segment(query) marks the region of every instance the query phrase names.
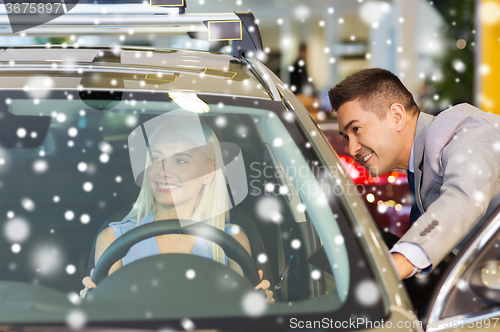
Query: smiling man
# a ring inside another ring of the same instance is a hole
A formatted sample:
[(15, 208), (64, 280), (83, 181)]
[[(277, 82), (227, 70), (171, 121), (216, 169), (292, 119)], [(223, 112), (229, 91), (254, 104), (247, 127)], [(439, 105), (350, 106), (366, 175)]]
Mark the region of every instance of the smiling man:
[(420, 111), (411, 94), (394, 74), (382, 69), (375, 68), (360, 71), (348, 77), (329, 91), (329, 95), (333, 110), (337, 111), (340, 133), (349, 141), (349, 154), (368, 168), (373, 177), (398, 169), (406, 170), (414, 201), (410, 217), (410, 229), (390, 251), (402, 278), (428, 274), (445, 257), (455, 249), (459, 249), (474, 229), (500, 202), (500, 116), (484, 112), (468, 104), (461, 104), (444, 111), (435, 117)]

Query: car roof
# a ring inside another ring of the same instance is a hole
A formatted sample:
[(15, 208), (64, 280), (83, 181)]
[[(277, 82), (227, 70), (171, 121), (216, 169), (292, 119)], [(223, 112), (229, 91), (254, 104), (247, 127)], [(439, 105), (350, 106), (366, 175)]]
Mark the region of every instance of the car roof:
[[(142, 47), (92, 47), (56, 46), (48, 47), (43, 46), (24, 46), (3, 48), (0, 53), (0, 89), (47, 89), (47, 86), (38, 86), (32, 76), (49, 76), (52, 80), (52, 89), (82, 89), (103, 90), (115, 89), (153, 91), (180, 91), (218, 95), (227, 95), (263, 99), (272, 99), (245, 61), (228, 55), (200, 51), (169, 49), (158, 49)], [(84, 79), (93, 75), (98, 75), (99, 79)]]

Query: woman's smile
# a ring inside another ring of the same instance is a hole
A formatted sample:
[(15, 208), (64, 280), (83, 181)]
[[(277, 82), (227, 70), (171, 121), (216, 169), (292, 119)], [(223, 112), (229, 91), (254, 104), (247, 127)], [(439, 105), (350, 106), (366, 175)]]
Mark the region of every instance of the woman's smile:
[(182, 186), (180, 185), (168, 183), (160, 182), (155, 182), (156, 187), (156, 191), (157, 190), (161, 192), (171, 192), (181, 188)]

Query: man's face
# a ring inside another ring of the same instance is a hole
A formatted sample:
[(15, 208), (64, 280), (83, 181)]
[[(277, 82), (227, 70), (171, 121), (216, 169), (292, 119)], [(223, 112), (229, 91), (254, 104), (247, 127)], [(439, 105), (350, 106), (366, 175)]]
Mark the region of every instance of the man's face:
[(368, 168), (372, 177), (376, 177), (391, 171), (396, 168), (400, 167), (399, 162), (401, 151), (401, 138), (397, 135), (393, 118), (390, 112), (387, 113), (385, 118), (381, 119), (373, 112), (364, 110), (358, 100), (353, 100), (342, 105), (337, 111), (339, 128), (340, 134), (348, 140), (349, 144), (349, 154)]

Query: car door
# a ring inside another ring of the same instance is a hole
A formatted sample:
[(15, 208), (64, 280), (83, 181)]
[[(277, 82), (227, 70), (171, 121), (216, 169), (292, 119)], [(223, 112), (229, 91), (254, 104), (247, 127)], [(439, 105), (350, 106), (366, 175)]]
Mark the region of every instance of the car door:
[(482, 330), (500, 330), (500, 207), (497, 207), (464, 246), (455, 260), (449, 267), (446, 275), (436, 289), (427, 314), (426, 331), (460, 331), (465, 330), (469, 331)]

